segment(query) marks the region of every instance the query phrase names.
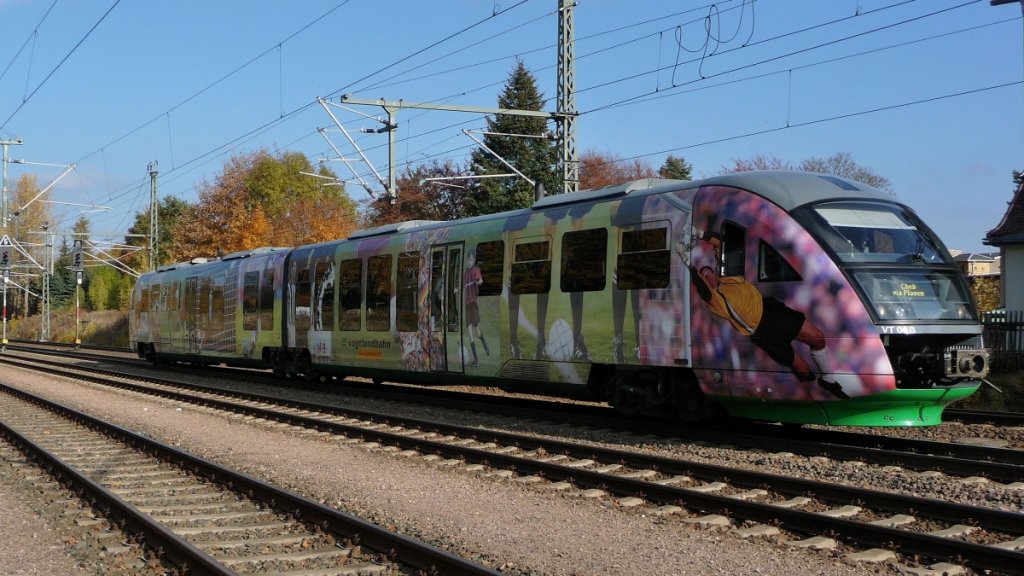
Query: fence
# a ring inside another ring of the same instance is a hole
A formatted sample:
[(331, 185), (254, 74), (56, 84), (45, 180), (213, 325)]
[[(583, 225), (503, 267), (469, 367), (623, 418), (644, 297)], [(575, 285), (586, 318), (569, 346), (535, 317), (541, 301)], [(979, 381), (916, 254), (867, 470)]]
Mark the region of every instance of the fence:
[(993, 370), (1003, 371), (1020, 370), (1024, 369), (1024, 310), (999, 310), (983, 314), (982, 320), (986, 345), (991, 349), (990, 365)]

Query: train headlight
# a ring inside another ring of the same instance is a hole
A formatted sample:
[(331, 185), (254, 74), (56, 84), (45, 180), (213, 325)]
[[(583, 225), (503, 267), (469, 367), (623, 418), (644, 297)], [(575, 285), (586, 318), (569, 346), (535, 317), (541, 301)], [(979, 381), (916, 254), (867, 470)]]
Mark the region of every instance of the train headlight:
[(876, 310), (880, 319), (885, 320), (901, 320), (912, 319), (912, 310), (905, 306), (900, 304), (877, 304)]
[(971, 359), (967, 357), (961, 357), (958, 366), (960, 372), (966, 374), (971, 372), (971, 368), (972, 364)]
[(977, 373), (981, 373), (985, 371), (986, 364), (986, 360), (983, 356), (979, 355), (975, 355), (972, 359), (972, 369)]

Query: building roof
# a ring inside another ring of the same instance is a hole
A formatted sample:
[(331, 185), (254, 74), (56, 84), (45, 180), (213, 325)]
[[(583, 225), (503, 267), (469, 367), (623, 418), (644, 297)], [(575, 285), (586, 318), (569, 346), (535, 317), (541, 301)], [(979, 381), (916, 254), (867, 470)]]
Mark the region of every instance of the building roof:
[(983, 242), (987, 245), (998, 246), (1014, 244), (1024, 244), (1024, 178), (1022, 178), (1008, 206), (1007, 210), (999, 224), (988, 232)]
[(958, 262), (993, 262), (997, 259), (989, 254), (970, 252), (963, 252), (955, 255), (954, 260)]

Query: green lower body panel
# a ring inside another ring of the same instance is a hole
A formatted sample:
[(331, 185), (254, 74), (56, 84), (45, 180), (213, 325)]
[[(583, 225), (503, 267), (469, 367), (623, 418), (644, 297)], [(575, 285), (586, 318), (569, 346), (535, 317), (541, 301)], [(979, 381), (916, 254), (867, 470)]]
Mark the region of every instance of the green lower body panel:
[(899, 389), (879, 394), (856, 397), (851, 399), (819, 402), (772, 401), (726, 397), (713, 398), (732, 416), (751, 419), (792, 423), (844, 426), (880, 426), (905, 427), (940, 425), (942, 411), (952, 402), (968, 397), (978, 389), (980, 382), (971, 382), (946, 388), (922, 389)]

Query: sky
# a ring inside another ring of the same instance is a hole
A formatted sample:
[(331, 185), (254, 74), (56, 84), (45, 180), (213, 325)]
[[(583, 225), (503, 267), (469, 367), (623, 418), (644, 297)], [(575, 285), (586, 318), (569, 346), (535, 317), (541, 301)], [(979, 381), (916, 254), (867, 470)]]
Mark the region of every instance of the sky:
[[(343, 94), (363, 99), (492, 107), (519, 59), (534, 76), (551, 112), (556, 110), (557, 0), (216, 0), (0, 0), (0, 140), (22, 142), (9, 148), (8, 187), (24, 172), (35, 173), (41, 186), (53, 183), (53, 230), (66, 231), (85, 213), (95, 240), (121, 238), (149, 202), (149, 165), (158, 172), (158, 194), (195, 201), (198, 188), (215, 180), (230, 157), (259, 150), (304, 152), (313, 162), (325, 161), (344, 180), (362, 179), (378, 194), (382, 189), (372, 170), (388, 179), (387, 135), (374, 133), (386, 116), (382, 107), (341, 104)], [(845, 152), (859, 164), (888, 179), (897, 198), (915, 210), (953, 250), (985, 252), (984, 235), (999, 224), (1013, 193), (1012, 170), (1024, 170), (1024, 22), (1020, 3), (991, 7), (989, 0), (694, 0), (578, 0), (574, 11), (577, 148), (660, 166), (668, 154), (687, 159), (697, 177), (714, 176), (738, 159), (773, 156), (792, 164)], [(464, 164), (476, 144), (463, 130), (485, 130), (485, 118), (479, 114), (406, 108), (395, 111), (397, 168), (441, 159)], [(369, 198), (362, 186), (352, 183), (345, 188), (356, 201)], [(364, 164), (333, 118), (347, 130), (369, 162)]]

